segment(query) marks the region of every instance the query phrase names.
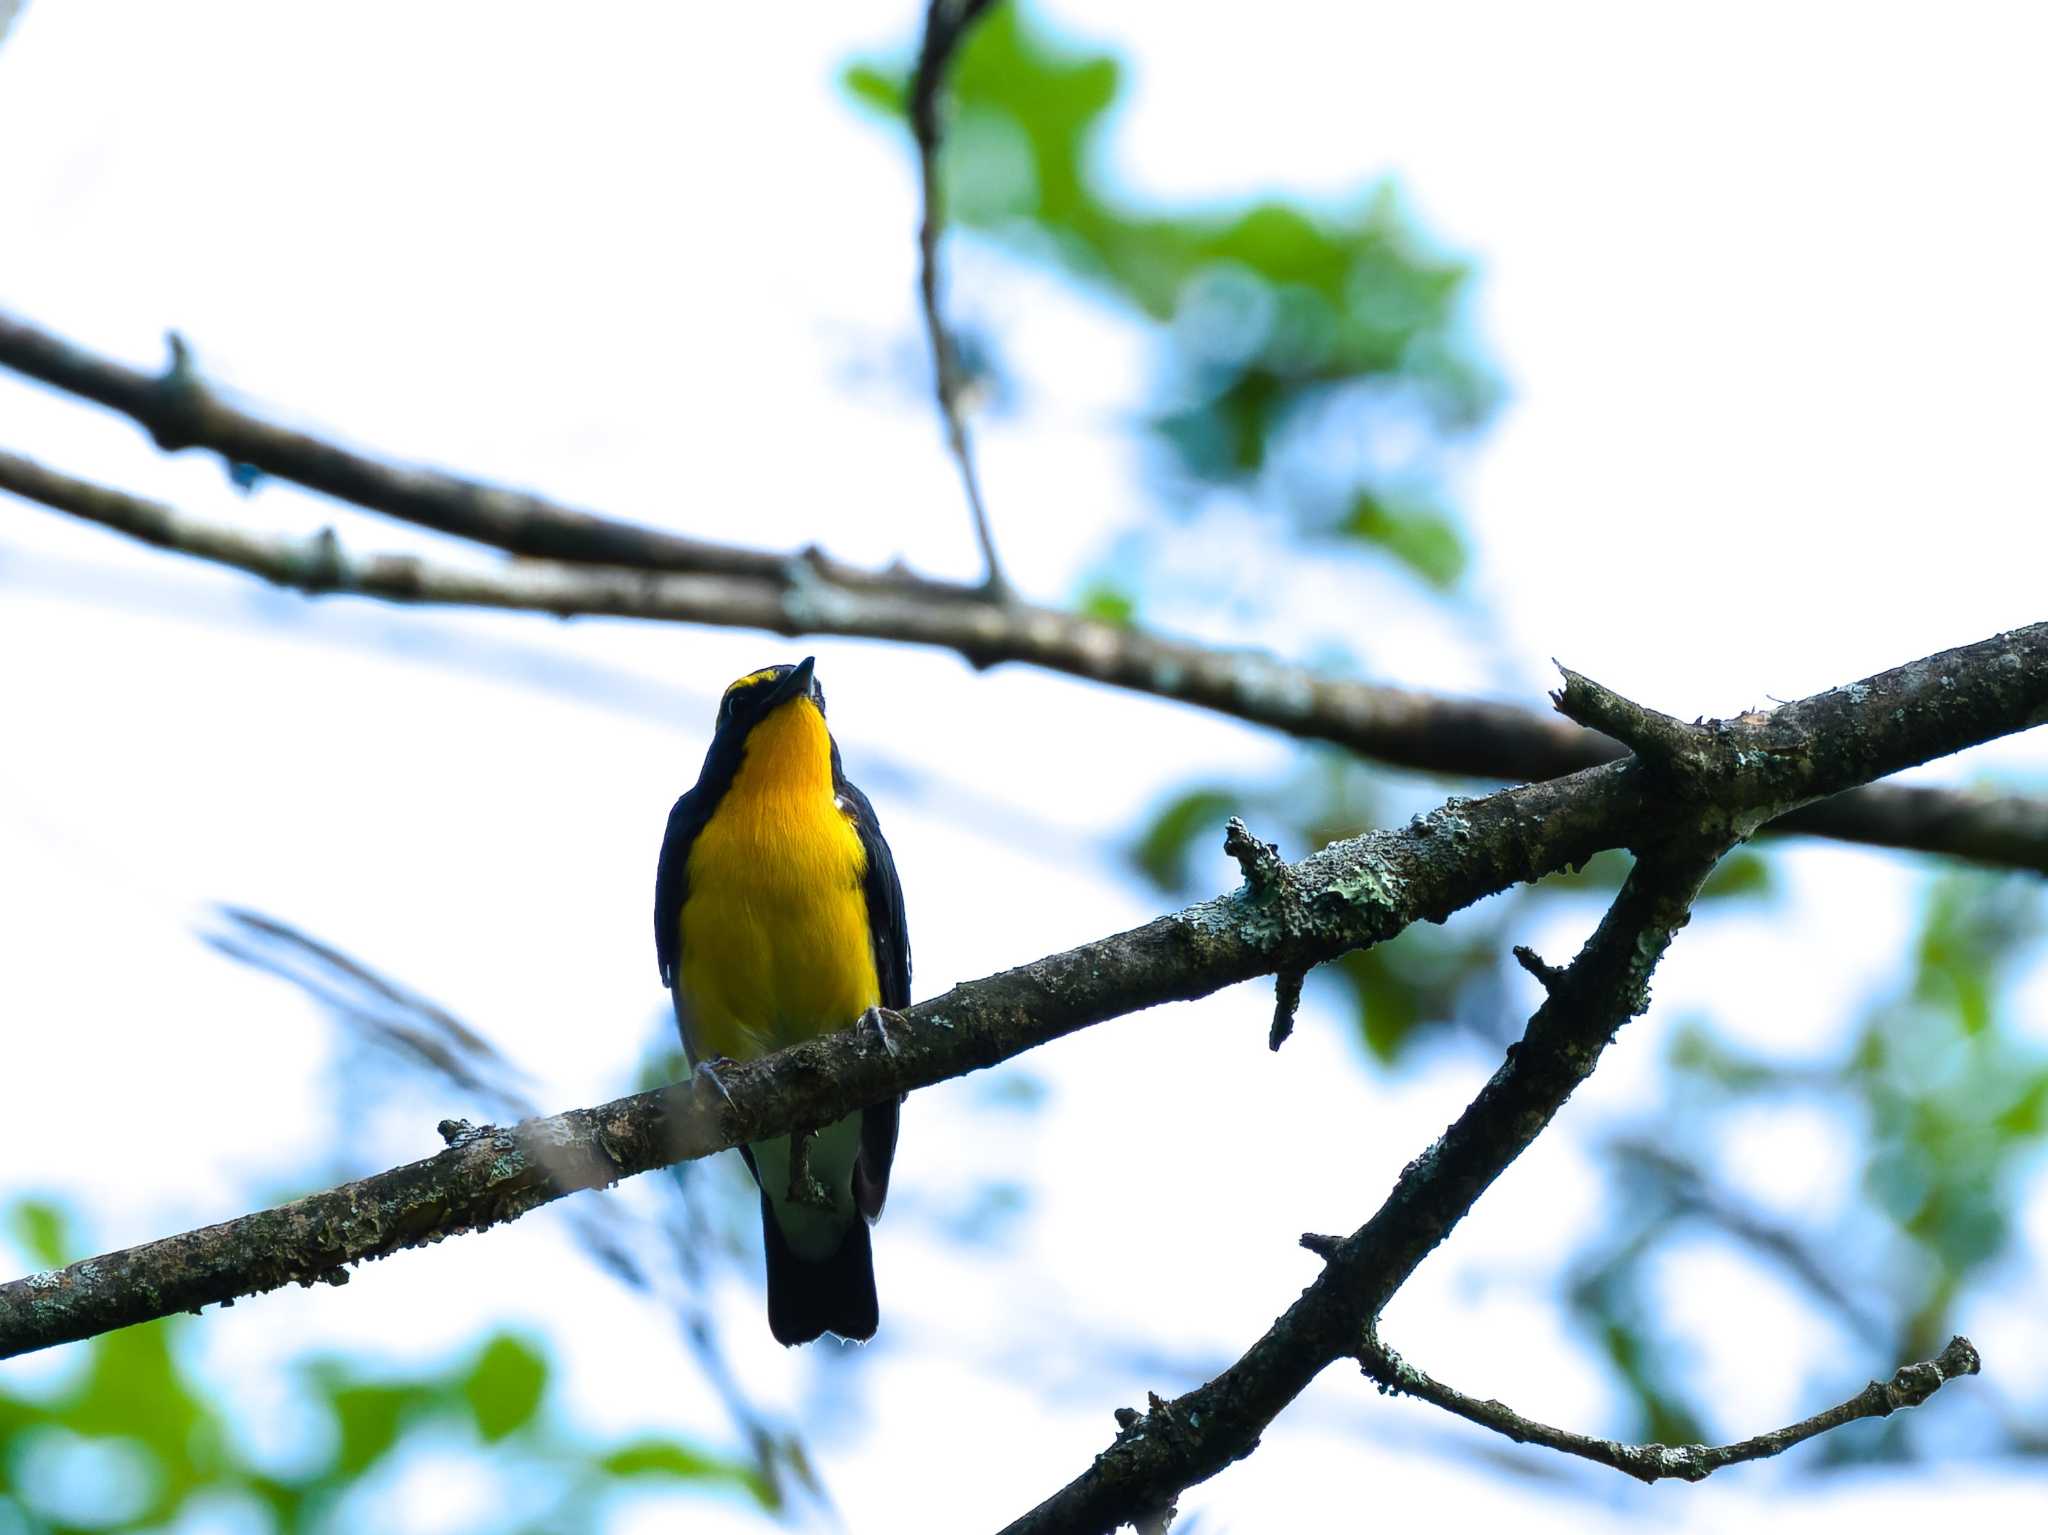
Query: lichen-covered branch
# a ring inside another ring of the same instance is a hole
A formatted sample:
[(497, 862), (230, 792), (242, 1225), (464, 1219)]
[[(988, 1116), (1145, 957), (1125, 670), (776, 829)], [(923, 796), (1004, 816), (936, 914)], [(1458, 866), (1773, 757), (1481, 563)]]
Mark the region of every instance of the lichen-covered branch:
[(0, 1358), (297, 1282), (343, 1281), (349, 1264), (513, 1218), (565, 1194), (726, 1148), (836, 1120), (855, 1109), (979, 1069), (1093, 1024), (1169, 1001), (1191, 999), (1258, 975), (1305, 968), (1390, 937), (1419, 917), (1441, 917), (1507, 884), (1574, 862), (1622, 839), (1640, 808), (1624, 763), (1569, 779), (1502, 792), (1488, 800), (1449, 806), (1404, 828), (1335, 844), (1294, 865), (1278, 864), (1261, 884), (1200, 903), (1132, 930), (957, 988), (904, 1012), (886, 1051), (872, 1031), (849, 1030), (754, 1061), (721, 1066), (718, 1086), (704, 1079), (506, 1128), (460, 1132), (441, 1154), (282, 1206), (0, 1286)]
[(962, 410), (963, 383), (957, 349), (943, 317), (939, 292), (939, 250), (945, 215), (940, 165), (942, 101), (947, 71), (956, 49), (993, 0), (929, 0), (921, 46), (910, 86), (908, 108), (918, 152), (922, 213), (918, 232), (920, 302), (933, 363), (935, 401), (945, 430), (949, 449), (959, 471), (985, 567), (986, 587), (991, 596), (1002, 597), (1008, 589), (998, 558)]
[(1370, 1221), (1342, 1241), (1317, 1240), (1312, 1246), (1326, 1265), (1316, 1280), (1245, 1354), (1214, 1379), (1169, 1403), (1155, 1399), (1148, 1413), (1131, 1413), (1112, 1444), (1074, 1481), (1004, 1529), (1006, 1535), (1100, 1535), (1173, 1503), (1182, 1491), (1252, 1452), (1268, 1425), (1330, 1362), (1356, 1354), (1365, 1331), (1428, 1253), (1449, 1234), (1490, 1184), (1525, 1150), (1594, 1067), (1617, 1029), (1647, 1008), (1649, 978), (1674, 934), (1686, 923), (1692, 899), (1728, 843), (1716, 840), (1681, 844), (1643, 855), (1595, 933), (1556, 983), (1499, 1069), (1442, 1137), (1404, 1169), (1391, 1194)]
[[(486, 567), (351, 551), (330, 533), (307, 539), (257, 532), (194, 516), (0, 452), (0, 489), (164, 548), (232, 567), (312, 595), (346, 593), (380, 600), (756, 628), (790, 636), (832, 634), (949, 648), (978, 665), (1015, 661), (1210, 709), (1307, 739), (1327, 741), (1395, 766), (1456, 775), (1536, 781), (1617, 759), (1615, 743), (1564, 722), (1508, 704), (1440, 697), (1320, 674), (1254, 651), (1205, 647), (1027, 604), (991, 601), (976, 588), (850, 570), (815, 553), (789, 557), (709, 546), (721, 555), (694, 568), (662, 568), (652, 559), (624, 567), (534, 559)], [(1791, 813), (1769, 827), (2048, 873), (2048, 801), (1886, 785), (1859, 789)], [(508, 528), (421, 520), (509, 550), (549, 541), (516, 533), (549, 504), (528, 497)], [(501, 492), (421, 471), (391, 470), (400, 487), (453, 483), (442, 511), (493, 501)], [(0, 363), (10, 362), (8, 321), (0, 315)], [(556, 526), (550, 539), (570, 539), (578, 523)]]
[(1364, 1373), (1385, 1391), (1413, 1396), (1520, 1443), (1534, 1444), (1603, 1464), (1648, 1484), (1671, 1477), (1696, 1482), (1727, 1466), (1774, 1456), (1806, 1440), (1857, 1420), (1886, 1417), (1897, 1411), (1921, 1405), (1950, 1380), (1978, 1373), (1982, 1364), (1976, 1348), (1963, 1336), (1954, 1336), (1935, 1359), (1900, 1367), (1888, 1382), (1873, 1381), (1849, 1399), (1797, 1423), (1729, 1445), (1630, 1444), (1562, 1430), (1530, 1420), (1497, 1400), (1478, 1400), (1446, 1386), (1406, 1362), (1369, 1332), (1357, 1355)]
[[(1557, 970), (1526, 949), (1516, 955), (1545, 988), (1546, 998), (1495, 1074), (1439, 1140), (1406, 1167), (1380, 1211), (1348, 1238), (1303, 1237), (1326, 1264), (1321, 1275), (1241, 1358), (1212, 1380), (1176, 1399), (1119, 1414), (1120, 1434), (1078, 1477), (1005, 1529), (1004, 1535), (1099, 1535), (1173, 1508), (1182, 1491), (1251, 1452), (1270, 1423), (1330, 1362), (1358, 1354), (1385, 1305), (1498, 1176), (1528, 1147), (1595, 1067), (1617, 1030), (1646, 1009), (1651, 974), (1719, 856), (1761, 820), (1850, 782), (1871, 764), (1872, 732), (1887, 739), (1879, 754), (1914, 754), (1927, 736), (1994, 713), (2037, 723), (2048, 716), (2048, 625), (2037, 625), (1786, 706), (1772, 717), (1702, 726), (1679, 744), (1692, 765), (1673, 781), (1674, 752), (1644, 738), (1657, 760), (1630, 759), (1624, 770), (1649, 803), (1633, 870), (1601, 924), (1569, 967)], [(1264, 865), (1255, 841), (1238, 826), (1232, 838), (1249, 874)], [(1811, 1433), (1830, 1427), (1847, 1408), (1812, 1421)], [(1288, 876), (1271, 879), (1284, 912)]]
[[(1568, 1096), (1628, 1008), (1641, 1006), (1641, 983), (1710, 860), (1662, 849), (1698, 813), (1662, 800), (1632, 760), (1444, 806), (1406, 826), (1336, 843), (1292, 865), (1242, 849), (1259, 876), (1240, 889), (1108, 938), (957, 988), (907, 1010), (886, 1051), (869, 1031), (848, 1031), (722, 1071), (728, 1097), (701, 1080), (499, 1130), (462, 1133), (439, 1155), (282, 1206), (0, 1286), (0, 1358), (295, 1282), (337, 1281), (351, 1263), (513, 1218), (564, 1194), (809, 1125), (996, 1063), (1092, 1024), (1166, 1002), (1198, 997), (1254, 976), (1301, 970), (1391, 937), (1416, 919), (1439, 920), (1487, 894), (1623, 844), (1651, 847), (1602, 926), (1479, 1100), (1410, 1172), (1375, 1221), (1335, 1248), (1304, 1322), (1278, 1324), (1280, 1337), (1332, 1342), (1340, 1304), (1365, 1320)], [(1810, 762), (1798, 788), (1818, 794), (1849, 786), (1854, 772), (1890, 772), (2025, 726), (2048, 710), (2048, 625), (2039, 625), (1865, 680), (1863, 696), (1884, 706), (1841, 715), (1831, 704), (1789, 706), (1816, 734), (1775, 738), (1778, 752)], [(1130, 1440), (1150, 1446), (1116, 1487), (1158, 1492), (1176, 1475), (1195, 1481), (1250, 1445), (1261, 1408), (1277, 1411), (1307, 1377), (1292, 1348), (1284, 1365), (1269, 1350), (1209, 1393), (1229, 1402), (1190, 1454), (1160, 1459), (1166, 1429)]]

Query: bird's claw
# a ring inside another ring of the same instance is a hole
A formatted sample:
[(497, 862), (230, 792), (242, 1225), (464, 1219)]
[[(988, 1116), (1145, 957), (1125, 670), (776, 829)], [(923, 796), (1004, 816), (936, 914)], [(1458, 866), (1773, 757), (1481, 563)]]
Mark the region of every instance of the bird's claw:
[(720, 1056), (698, 1062), (692, 1075), (707, 1079), (729, 1107), (737, 1107), (729, 1090), (719, 1074), (717, 1069), (720, 1064), (729, 1064), (728, 1058)]
[(898, 1011), (876, 1005), (865, 1010), (859, 1020), (859, 1025), (872, 1030), (885, 1053), (893, 1057), (899, 1052), (888, 1032), (889, 1023), (902, 1024), (906, 1021)]

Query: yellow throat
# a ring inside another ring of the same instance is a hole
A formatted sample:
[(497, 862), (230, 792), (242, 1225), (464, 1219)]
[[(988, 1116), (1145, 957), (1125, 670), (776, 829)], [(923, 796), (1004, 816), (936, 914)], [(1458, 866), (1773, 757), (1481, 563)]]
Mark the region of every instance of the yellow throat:
[(809, 698), (797, 698), (774, 710), (749, 732), (735, 777), (692, 845), (687, 865), (687, 897), (681, 911), (679, 986), (694, 1016), (700, 1048), (740, 1060), (849, 1025), (880, 999), (863, 888), (867, 860), (859, 836), (838, 802), (832, 773), (830, 737), (823, 716)]

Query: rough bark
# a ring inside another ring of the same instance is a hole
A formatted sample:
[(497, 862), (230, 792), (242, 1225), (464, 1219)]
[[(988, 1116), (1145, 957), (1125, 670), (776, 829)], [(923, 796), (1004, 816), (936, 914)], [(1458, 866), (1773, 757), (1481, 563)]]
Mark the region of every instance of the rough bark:
[[(767, 1136), (829, 1122), (856, 1108), (990, 1065), (1094, 1023), (1266, 974), (1298, 973), (1350, 950), (1386, 940), (1417, 919), (1439, 921), (1491, 892), (1582, 862), (1602, 848), (1661, 846), (1674, 825), (1735, 835), (1768, 810), (2026, 727), (2048, 715), (2048, 624), (2039, 624), (1894, 670), (1779, 711), (1786, 718), (1712, 727), (1707, 734), (1727, 752), (1762, 754), (1780, 799), (1760, 808), (1741, 780), (1714, 788), (1724, 801), (1681, 799), (1655, 767), (1632, 759), (1469, 801), (1455, 799), (1406, 826), (1336, 843), (1292, 865), (1256, 858), (1243, 888), (1114, 936), (955, 989), (910, 1009), (887, 1054), (868, 1032), (846, 1032), (725, 1071), (729, 1101), (695, 1083), (466, 1137), (440, 1155), (281, 1207), (0, 1286), (0, 1357), (291, 1283), (331, 1279), (353, 1262), (506, 1220), (566, 1193)], [(1376, 1253), (1420, 1259), (1447, 1204), (1484, 1186), (1492, 1158), (1512, 1155), (1544, 1091), (1569, 1091), (1569, 1081), (1511, 1058), (1467, 1156), (1450, 1139), (1426, 1160), (1434, 1170), (1403, 1199), (1401, 1232), (1374, 1236)], [(1616, 912), (1634, 913), (1643, 880), (1633, 878)], [(1353, 1272), (1339, 1254), (1332, 1272)]]
[[(480, 567), (396, 555), (351, 553), (329, 532), (306, 539), (252, 531), (193, 516), (0, 452), (0, 488), (162, 548), (232, 567), (313, 595), (343, 593), (384, 600), (754, 628), (790, 636), (831, 634), (951, 649), (979, 666), (1014, 661), (1208, 709), (1305, 739), (1328, 742), (1393, 766), (1456, 776), (1534, 781), (1617, 760), (1623, 750), (1604, 735), (1505, 703), (1441, 697), (1321, 674), (1254, 651), (1206, 647), (1017, 602), (993, 601), (976, 588), (850, 570), (813, 553), (792, 557), (691, 544), (719, 555), (696, 568), (660, 569), (652, 557), (629, 568), (539, 560)], [(2048, 802), (2021, 796), (1885, 785), (1859, 789), (1786, 815), (1769, 828), (2048, 873)], [(534, 542), (517, 531), (550, 504), (528, 497), (508, 529), (452, 515), (503, 493), (422, 471), (391, 470), (401, 483), (454, 485), (438, 494), (441, 519), (419, 521), (516, 551)], [(9, 347), (9, 321), (0, 315), (0, 363), (21, 364)], [(360, 502), (387, 511), (404, 500), (395, 493)], [(554, 536), (571, 539), (578, 522), (556, 526)]]
[(1692, 899), (1729, 842), (1713, 838), (1643, 855), (1604, 920), (1571, 966), (1549, 978), (1549, 995), (1491, 1080), (1437, 1142), (1406, 1167), (1381, 1209), (1347, 1239), (1310, 1244), (1326, 1262), (1322, 1273), (1245, 1355), (1212, 1380), (1169, 1403), (1154, 1398), (1149, 1411), (1124, 1418), (1117, 1438), (1079, 1477), (1004, 1529), (1004, 1535), (1099, 1535), (1172, 1506), (1181, 1492), (1252, 1452), (1270, 1422), (1330, 1363), (1357, 1353), (1367, 1328), (1431, 1250), (1444, 1239), (1490, 1184), (1525, 1150), (1594, 1067), (1616, 1030), (1647, 1007), (1649, 978), (1671, 939), (1687, 920)]

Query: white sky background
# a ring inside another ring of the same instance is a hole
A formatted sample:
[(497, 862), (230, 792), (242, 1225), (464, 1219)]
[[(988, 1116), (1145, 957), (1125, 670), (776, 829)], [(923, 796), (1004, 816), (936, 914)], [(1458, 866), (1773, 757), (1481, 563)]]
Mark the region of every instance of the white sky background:
[[(1551, 655), (1686, 717), (1796, 696), (2039, 617), (2048, 575), (2041, 25), (2029, 7), (1546, 7), (1166, 6), (1055, 10), (1129, 60), (1134, 87), (1104, 146), (1120, 182), (1143, 197), (1342, 196), (1393, 170), (1428, 231), (1481, 262), (1476, 323), (1513, 394), (1462, 487), (1491, 632), (1471, 634), (1354, 567), (1301, 572), (1204, 522), (1178, 558), (1246, 601), (1171, 621), (1286, 647), (1348, 643), (1388, 680), (1540, 697)], [(214, 900), (272, 910), (398, 974), (501, 1040), (551, 1108), (619, 1092), (660, 1011), (644, 910), (662, 815), (695, 774), (716, 689), (766, 659), (816, 649), (850, 770), (874, 789), (908, 883), (921, 995), (1143, 919), (1158, 906), (1107, 850), (1162, 793), (1190, 778), (1276, 773), (1286, 750), (1256, 731), (1062, 680), (877, 646), (303, 602), (12, 503), (0, 510), (0, 997), (3, 1190), (64, 1192), (110, 1246), (231, 1214), (344, 1144), (365, 1165), (432, 1150), (432, 1103), (358, 1123), (334, 1100), (327, 1026), (293, 993), (220, 960), (193, 935)], [(908, 43), (914, 4), (794, 7), (34, 3), (0, 52), (0, 304), (88, 344), (154, 362), (167, 325), (188, 334), (209, 377), (353, 441), (710, 537), (972, 574), (969, 526), (917, 379), (909, 158), (832, 88), (849, 54)], [(1296, 1233), (1353, 1227), (1492, 1065), (1448, 1050), (1391, 1079), (1360, 1071), (1348, 1021), (1322, 1008), (1270, 1059), (1263, 987), (1102, 1027), (1006, 1070), (1049, 1086), (1035, 1118), (990, 1108), (988, 1082), (953, 1084), (910, 1105), (898, 1178), (904, 1209), (945, 1210), (991, 1169), (1025, 1170), (1034, 1198), (1010, 1250), (963, 1256), (901, 1210), (877, 1232), (886, 1337), (866, 1354), (868, 1418), (816, 1440), (851, 1529), (990, 1528), (1064, 1482), (1108, 1441), (1111, 1409), (1181, 1383), (1094, 1356), (1103, 1339), (1219, 1361), (1238, 1352), (1313, 1273)], [(1831, 1037), (1911, 921), (1912, 863), (1816, 847), (1782, 856), (1789, 899), (1694, 924), (1610, 1065), (1397, 1302), (1387, 1336), (1439, 1376), (1574, 1427), (1614, 1429), (1619, 1402), (1540, 1282), (1600, 1220), (1589, 1138), (1641, 1105), (1673, 1020), (1705, 1005), (1758, 1038)], [(1369, 1486), (1375, 1512), (1558, 1528), (1809, 1528), (1822, 1516), (1880, 1530), (2039, 1508), (2040, 1473), (1981, 1465), (1790, 1485), (1771, 1467), (1585, 1503), (1427, 1454), (1446, 1426), (1333, 1370), (1252, 1458), (1186, 1500), (1212, 1530), (1296, 1528)], [(346, 1292), (278, 1295), (207, 1318), (197, 1347), (279, 1446), (277, 1366), (306, 1347), (439, 1360), (498, 1318), (547, 1330), (563, 1359), (572, 1412), (595, 1432), (719, 1422), (660, 1311), (619, 1295), (545, 1215), (364, 1270)], [(967, 250), (955, 292), (1021, 376), (1020, 409), (982, 426), (983, 474), (1011, 574), (1034, 596), (1065, 598), (1144, 510), (1125, 420), (1146, 396), (1143, 337), (1068, 288)], [(1730, 1436), (1802, 1415), (1898, 1362), (1863, 1358), (1760, 1271), (1709, 1249), (1672, 1286)], [(163, 459), (132, 426), (0, 376), (0, 445), (193, 509), (390, 548), (422, 541), (275, 485), (241, 499), (211, 459)], [(1970, 1327), (2007, 1383), (2048, 1369), (2038, 1292), (2048, 1216), (2034, 1203), (2030, 1263)], [(791, 1402), (837, 1378), (816, 1352), (782, 1355), (736, 1286), (725, 1331), (756, 1389)], [(389, 1490), (407, 1529), (454, 1531), (491, 1516), (490, 1489), (436, 1461)], [(1831, 1176), (1826, 1129), (1759, 1123), (1734, 1157), (1746, 1188), (1769, 1145), (1817, 1202)], [(1927, 769), (1932, 782), (2048, 768), (2040, 733)], [(1287, 626), (1256, 609), (1259, 581), (1287, 582)], [(1527, 935), (1561, 958), (1580, 933)], [(705, 1530), (751, 1523), (689, 1505)]]

